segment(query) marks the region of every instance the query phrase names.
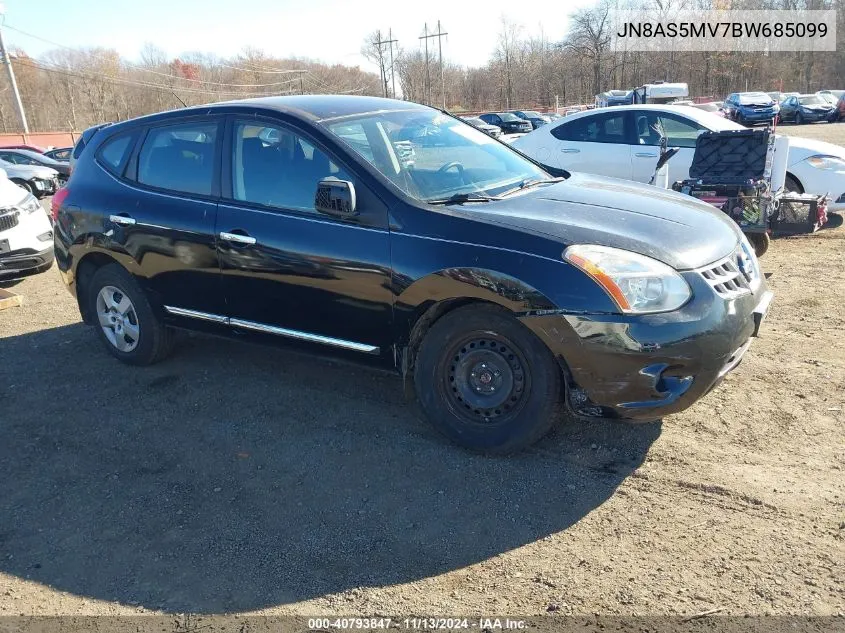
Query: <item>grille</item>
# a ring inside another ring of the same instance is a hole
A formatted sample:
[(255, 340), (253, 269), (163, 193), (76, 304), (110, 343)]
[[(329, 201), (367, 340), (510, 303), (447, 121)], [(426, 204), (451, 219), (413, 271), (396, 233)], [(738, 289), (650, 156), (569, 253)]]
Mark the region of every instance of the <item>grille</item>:
[(12, 228), (18, 225), (19, 221), (19, 213), (15, 211), (11, 213), (4, 213), (4, 210), (0, 209), (0, 231), (4, 231)]
[(756, 266), (751, 256), (745, 253), (741, 245), (734, 253), (714, 265), (700, 270), (700, 273), (717, 294), (725, 298), (734, 298), (751, 292), (753, 283), (757, 275)]

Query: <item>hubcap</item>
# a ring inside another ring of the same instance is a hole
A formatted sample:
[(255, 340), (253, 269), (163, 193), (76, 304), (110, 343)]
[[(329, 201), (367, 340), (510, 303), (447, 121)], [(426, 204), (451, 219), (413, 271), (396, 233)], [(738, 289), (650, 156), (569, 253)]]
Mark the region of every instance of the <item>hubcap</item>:
[(117, 349), (122, 352), (130, 352), (137, 347), (140, 332), (138, 319), (134, 306), (127, 296), (118, 288), (111, 286), (104, 286), (97, 295), (96, 305), (99, 323), (108, 341)]
[(445, 391), (452, 409), (462, 417), (474, 422), (493, 422), (515, 413), (522, 405), (528, 390), (528, 377), (523, 359), (509, 341), (492, 336), (481, 336), (468, 339), (455, 347), (447, 358), (447, 364)]

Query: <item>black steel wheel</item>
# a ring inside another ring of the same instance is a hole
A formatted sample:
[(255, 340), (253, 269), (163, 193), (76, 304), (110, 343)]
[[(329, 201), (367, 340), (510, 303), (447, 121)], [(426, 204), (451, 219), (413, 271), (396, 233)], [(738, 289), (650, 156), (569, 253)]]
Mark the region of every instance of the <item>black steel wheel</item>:
[(560, 370), (550, 351), (533, 333), (502, 308), (486, 305), (471, 305), (453, 310), (434, 323), (420, 345), (414, 370), (415, 388), (421, 405), (432, 425), (462, 447), (481, 452), (502, 454), (516, 451), (531, 445), (550, 430), (562, 409), (562, 383)]
[(526, 399), (526, 394), (530, 392), (531, 375), (526, 361), (513, 343), (501, 335), (493, 334), (487, 335), (474, 333), (456, 343), (442, 358), (447, 365), (443, 371), (446, 379), (439, 384), (454, 413), (470, 423), (499, 423), (518, 414)]

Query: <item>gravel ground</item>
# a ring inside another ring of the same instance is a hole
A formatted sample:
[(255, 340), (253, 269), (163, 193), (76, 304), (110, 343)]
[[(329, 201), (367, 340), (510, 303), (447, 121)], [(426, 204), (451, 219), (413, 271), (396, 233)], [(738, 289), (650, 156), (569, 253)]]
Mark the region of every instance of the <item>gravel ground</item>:
[[(262, 612), (272, 614), (693, 614), (720, 608), (723, 614), (844, 614), (843, 540), (845, 536), (845, 344), (841, 335), (845, 324), (845, 227), (839, 226), (808, 236), (777, 240), (761, 263), (777, 296), (761, 337), (726, 383), (687, 411), (646, 427), (615, 423), (565, 424), (536, 448), (515, 457), (496, 459), (469, 455), (444, 441), (427, 425), (395, 376), (279, 350), (196, 336), (187, 338), (172, 358), (152, 368), (131, 368), (114, 361), (80, 320), (75, 304), (53, 270), (13, 286), (26, 303), (0, 315), (0, 615)], [(845, 126), (806, 126), (825, 137)]]

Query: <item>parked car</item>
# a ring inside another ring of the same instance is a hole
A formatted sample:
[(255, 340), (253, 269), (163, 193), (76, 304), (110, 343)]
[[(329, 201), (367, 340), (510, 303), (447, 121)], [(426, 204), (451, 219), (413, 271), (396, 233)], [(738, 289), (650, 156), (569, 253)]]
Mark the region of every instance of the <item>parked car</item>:
[[(566, 170), (574, 170), (649, 183), (659, 156), (659, 135), (655, 128), (660, 125), (666, 134), (669, 147), (677, 147), (680, 151), (667, 163), (670, 183), (687, 179), (698, 134), (706, 130), (717, 131), (744, 128), (739, 124), (714, 114), (685, 106), (637, 105), (603, 109), (571, 115), (559, 123), (544, 127), (514, 141), (513, 146), (543, 164)], [(845, 211), (845, 148), (820, 141), (791, 137), (788, 151), (786, 187), (790, 191), (832, 195), (828, 210)]]
[(834, 105), (818, 94), (805, 94), (786, 98), (781, 105), (780, 112), (778, 118), (778, 122), (793, 122), (797, 124), (809, 123), (829, 120), (834, 110)]
[(40, 153), (44, 153), (47, 149), (39, 146), (28, 144), (18, 144), (16, 145), (10, 145), (0, 146), (0, 149), (23, 149), (32, 151)]
[(723, 108), (727, 117), (743, 125), (753, 125), (757, 123), (771, 123), (778, 114), (779, 110), (779, 105), (773, 101), (771, 97), (765, 93), (759, 92), (747, 92), (743, 93), (733, 93), (724, 101)]
[(707, 112), (710, 112), (719, 116), (725, 117), (725, 113), (723, 109), (723, 102), (707, 102), (703, 103), (692, 104), (691, 107)]
[(57, 172), (60, 186), (69, 178), (70, 171), (68, 164), (60, 162), (44, 154), (39, 154), (30, 150), (12, 149), (0, 149), (0, 159), (11, 164), (49, 167)]
[(4, 171), (0, 168), (0, 281), (7, 281), (48, 270), (53, 264), (53, 233), (48, 217), (41, 205), (35, 197), (8, 179)]
[(821, 90), (816, 94), (828, 94), (834, 97), (834, 99), (838, 99), (845, 95), (845, 90), (834, 90), (824, 89), (826, 90)]
[(57, 171), (48, 167), (37, 165), (31, 165), (15, 164), (0, 160), (0, 169), (4, 170), (11, 182), (38, 198), (53, 194), (59, 187)]
[[(54, 198), (56, 262), (83, 315), (110, 354), (127, 363), (142, 365), (161, 360), (171, 349), (173, 326), (273, 341), (292, 341), (314, 350), (344, 353), (412, 375), (423, 410), (438, 429), (464, 447), (487, 452), (509, 452), (530, 444), (549, 431), (561, 411), (648, 421), (688, 408), (736, 366), (758, 329), (771, 297), (752, 251), (734, 223), (705, 203), (667, 190), (658, 196), (652, 187), (544, 168), (465, 123), (430, 107), (380, 98), (307, 95), (256, 99), (192, 107), (113, 124), (91, 136), (68, 184)], [(393, 140), (417, 137), (407, 129), (441, 136), (436, 144)], [(728, 273), (733, 281), (730, 290), (719, 282)]]
[(65, 147), (63, 148), (58, 148), (50, 150), (45, 152), (44, 155), (49, 157), (59, 162), (69, 163), (70, 158), (74, 147)]
[(494, 125), (500, 128), (504, 134), (527, 133), (533, 129), (531, 123), (516, 116), (515, 114), (506, 112), (501, 112), (497, 113), (488, 113), (480, 114), (479, 118), (489, 124)]
[(550, 122), (549, 118), (535, 111), (525, 110), (527, 111), (519, 110), (509, 111), (518, 117), (531, 123), (532, 129), (536, 129)]
[(471, 125), (495, 138), (499, 138), (502, 134), (502, 130), (497, 126), (486, 123), (486, 122), (478, 117), (460, 117), (465, 121)]
[(562, 115), (556, 112), (547, 112), (543, 115), (550, 119), (550, 122), (558, 120), (562, 118)]

